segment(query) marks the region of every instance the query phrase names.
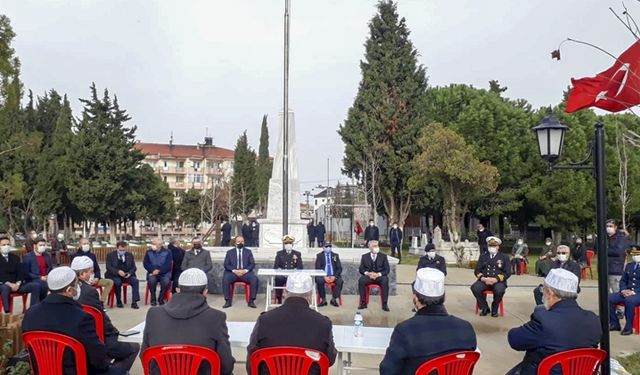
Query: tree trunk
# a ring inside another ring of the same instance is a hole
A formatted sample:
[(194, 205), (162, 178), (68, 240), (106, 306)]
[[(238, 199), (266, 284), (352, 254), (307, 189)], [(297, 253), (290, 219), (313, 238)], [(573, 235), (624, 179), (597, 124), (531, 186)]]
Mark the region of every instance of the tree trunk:
[(499, 239), (504, 239), (504, 216), (500, 214), (498, 217)]
[(117, 224), (116, 220), (112, 219), (109, 222), (109, 241), (111, 244), (115, 244), (117, 241)]

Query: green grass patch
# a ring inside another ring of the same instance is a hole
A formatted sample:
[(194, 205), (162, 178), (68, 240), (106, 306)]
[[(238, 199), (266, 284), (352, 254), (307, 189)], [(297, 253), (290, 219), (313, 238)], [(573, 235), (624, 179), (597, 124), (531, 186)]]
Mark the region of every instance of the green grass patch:
[(632, 374), (640, 374), (640, 353), (635, 353), (630, 355), (617, 357), (616, 358), (624, 368), (627, 371)]

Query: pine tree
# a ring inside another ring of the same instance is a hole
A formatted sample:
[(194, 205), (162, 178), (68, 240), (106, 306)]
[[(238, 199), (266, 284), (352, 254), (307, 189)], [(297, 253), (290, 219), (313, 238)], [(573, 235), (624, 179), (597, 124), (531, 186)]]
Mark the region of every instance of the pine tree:
[(347, 118), (339, 131), (345, 145), (344, 170), (349, 176), (357, 178), (366, 188), (376, 211), (381, 211), (392, 221), (398, 221), (401, 226), (411, 210), (412, 194), (407, 183), (412, 171), (409, 160), (413, 160), (419, 151), (417, 141), (420, 127), (424, 124), (423, 105), (427, 83), (424, 67), (417, 62), (418, 53), (409, 39), (409, 32), (404, 19), (398, 16), (396, 5), (392, 0), (378, 2), (378, 12), (369, 23), (370, 35), (365, 44), (365, 57), (361, 64), (362, 77), (354, 104), (349, 110)]
[(261, 212), (266, 212), (267, 206), (269, 183), (272, 171), (272, 161), (269, 155), (269, 134), (267, 124), (267, 115), (265, 114), (262, 119), (261, 132), (256, 170), (257, 179), (258, 209)]
[(233, 213), (246, 216), (255, 208), (258, 202), (258, 196), (256, 180), (256, 153), (249, 147), (246, 131), (238, 138), (234, 154), (234, 169), (232, 181)]

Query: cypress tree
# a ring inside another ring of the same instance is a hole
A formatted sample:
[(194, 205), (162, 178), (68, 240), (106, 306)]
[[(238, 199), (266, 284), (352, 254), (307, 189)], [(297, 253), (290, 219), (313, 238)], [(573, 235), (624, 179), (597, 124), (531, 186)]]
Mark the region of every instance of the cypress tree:
[(246, 216), (255, 208), (258, 202), (258, 197), (256, 179), (256, 154), (249, 146), (246, 131), (239, 137), (236, 145), (234, 157), (234, 171), (232, 181), (232, 194), (233, 200), (232, 207), (235, 214)]
[(257, 179), (258, 209), (262, 212), (266, 212), (268, 195), (269, 183), (272, 171), (272, 161), (269, 155), (269, 134), (267, 124), (267, 115), (265, 114), (262, 120), (258, 157), (256, 169)]

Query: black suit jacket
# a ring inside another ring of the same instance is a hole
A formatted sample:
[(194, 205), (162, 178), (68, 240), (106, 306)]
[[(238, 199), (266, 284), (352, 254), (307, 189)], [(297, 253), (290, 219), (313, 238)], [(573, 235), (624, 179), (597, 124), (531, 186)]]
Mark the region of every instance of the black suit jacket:
[[(224, 261), (224, 267), (225, 271), (231, 272), (234, 270), (238, 269), (237, 248), (233, 248), (227, 251)], [(255, 263), (253, 255), (251, 250), (247, 248), (242, 248), (242, 256), (243, 268), (249, 272), (253, 271), (255, 267)]]
[[(95, 322), (91, 315), (83, 311), (80, 304), (68, 297), (57, 294), (51, 294), (38, 304), (30, 307), (25, 314), (22, 326), (23, 333), (33, 331), (45, 331), (63, 334), (78, 340), (84, 347), (86, 351), (89, 374), (98, 374), (108, 370), (109, 366), (109, 361), (107, 354), (106, 346), (99, 341), (95, 328)], [(63, 359), (63, 375), (76, 375), (75, 360), (71, 352), (65, 351)]]
[(282, 249), (276, 253), (276, 257), (274, 263), (274, 269), (303, 269), (303, 262), (301, 257), (301, 253), (293, 249), (290, 254), (287, 254), (286, 250)]
[(136, 276), (136, 271), (137, 269), (133, 255), (129, 252), (125, 252), (125, 263), (124, 267), (120, 267), (118, 263), (118, 258), (117, 251), (113, 251), (107, 255), (106, 260), (106, 270), (105, 277), (109, 278), (113, 278), (118, 277), (118, 271), (122, 270), (126, 273), (130, 273), (132, 276)]
[(375, 224), (372, 228), (372, 226), (367, 226), (364, 232), (364, 238), (366, 242), (373, 240), (379, 241), (379, 229)]
[(383, 253), (378, 253), (377, 255), (375, 265), (371, 257), (371, 252), (362, 255), (360, 264), (359, 269), (360, 274), (364, 275), (366, 271), (367, 272), (378, 272), (382, 274), (382, 276), (386, 276), (390, 273), (390, 268), (388, 260), (387, 255)]
[[(341, 262), (338, 253), (331, 252), (331, 260), (333, 272), (333, 276), (337, 277), (341, 277), (342, 269)], [(325, 270), (326, 266), (326, 255), (323, 250), (316, 255), (315, 269)]]
[(446, 264), (446, 260), (441, 255), (436, 255), (434, 259), (430, 259), (427, 255), (420, 257), (418, 265), (416, 270), (423, 268), (431, 268), (438, 269), (446, 275), (447, 273)]
[[(278, 346), (293, 346), (317, 350), (326, 354), (331, 365), (334, 363), (337, 353), (334, 344), (331, 319), (310, 308), (306, 300), (299, 297), (291, 297), (286, 299), (283, 305), (276, 309), (263, 313), (257, 320), (250, 338), (250, 342), (247, 348), (247, 367), (249, 367), (251, 353), (259, 349)], [(317, 369), (312, 367), (310, 374), (318, 374)], [(260, 374), (264, 373), (261, 368)]]
[(104, 311), (104, 307), (97, 290), (87, 283), (80, 281), (81, 292), (80, 298), (76, 301), (82, 305), (87, 305), (95, 308), (102, 313), (104, 323), (103, 327), (106, 341), (107, 343), (114, 342), (118, 340), (119, 331), (113, 325), (108, 315)]
[(4, 283), (7, 282), (15, 283), (24, 280), (24, 272), (22, 264), (20, 258), (16, 255), (12, 253), (8, 253), (8, 260), (0, 255), (0, 282)]

